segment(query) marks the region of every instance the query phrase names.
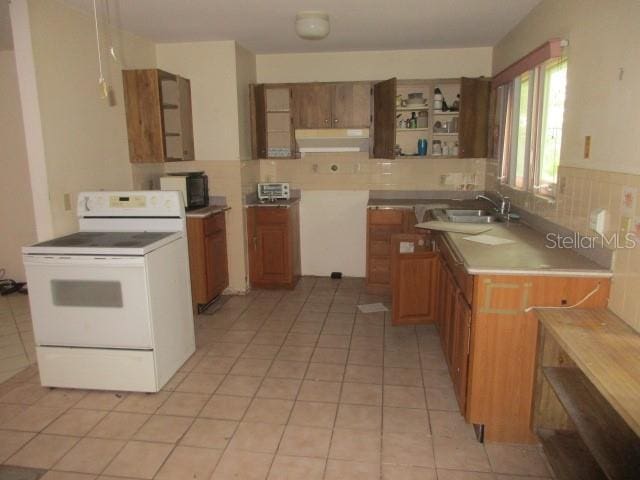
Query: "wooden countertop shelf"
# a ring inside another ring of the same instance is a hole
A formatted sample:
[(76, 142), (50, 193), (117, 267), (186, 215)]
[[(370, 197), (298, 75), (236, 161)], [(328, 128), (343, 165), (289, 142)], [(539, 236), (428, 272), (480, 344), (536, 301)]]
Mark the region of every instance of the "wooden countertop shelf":
[[(534, 419), (534, 427), (559, 478), (595, 478), (626, 479), (635, 478), (640, 470), (640, 335), (609, 311), (604, 309), (574, 309), (568, 310), (537, 310), (536, 315), (541, 323), (538, 346), (538, 359)], [(593, 472), (592, 476), (585, 476), (584, 470)], [(598, 465), (598, 469), (589, 466), (594, 462)]]

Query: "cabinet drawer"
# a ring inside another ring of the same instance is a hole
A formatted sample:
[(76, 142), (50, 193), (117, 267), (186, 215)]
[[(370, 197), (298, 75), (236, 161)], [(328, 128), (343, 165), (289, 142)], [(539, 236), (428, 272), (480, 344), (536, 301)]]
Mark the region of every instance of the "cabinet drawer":
[(391, 268), (391, 263), (390, 258), (386, 257), (371, 257), (369, 264), (369, 272), (368, 278), (370, 283), (383, 284), (390, 284)]
[(272, 207), (255, 207), (255, 217), (257, 224), (269, 224), (284, 224), (288, 223), (289, 219), (289, 209), (284, 208)]
[(211, 235), (211, 234), (223, 231), (225, 230), (225, 216), (224, 211), (210, 216), (204, 219), (204, 232), (205, 236)]
[(474, 277), (466, 271), (463, 263), (457, 258), (455, 253), (453, 252), (444, 238), (444, 234), (438, 234), (436, 242), (439, 250), (455, 281), (467, 303), (470, 305), (472, 303), (473, 295), (473, 291)]
[(402, 226), (404, 223), (404, 212), (401, 210), (375, 210), (371, 209), (373, 210), (369, 210), (369, 223), (377, 225), (395, 225)]

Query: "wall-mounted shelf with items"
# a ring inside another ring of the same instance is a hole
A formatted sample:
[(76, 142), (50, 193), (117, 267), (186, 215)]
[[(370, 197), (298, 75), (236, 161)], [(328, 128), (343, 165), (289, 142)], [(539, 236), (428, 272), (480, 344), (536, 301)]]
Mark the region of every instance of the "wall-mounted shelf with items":
[(194, 146), (190, 83), (188, 79), (157, 69), (144, 69), (142, 70), (122, 70), (130, 159), (131, 163), (152, 163), (194, 160)]
[(251, 85), (252, 129), (252, 145), (254, 158), (295, 158), (295, 141), (293, 133), (292, 108), (292, 89), (287, 86)]
[[(374, 85), (373, 102), (373, 157), (378, 158), (419, 158), (486, 157), (487, 153), (488, 118), (490, 83), (488, 79), (480, 78), (421, 80), (398, 80), (393, 78)], [(449, 107), (459, 108), (459, 110), (441, 110), (441, 104), (434, 105), (434, 92), (438, 87)], [(418, 142), (421, 138), (427, 140), (427, 156), (418, 155)], [(407, 128), (407, 119), (416, 118), (417, 128)], [(434, 152), (434, 139), (440, 146), (440, 154)], [(396, 144), (404, 155), (398, 155)], [(457, 142), (457, 155), (452, 153)], [(460, 94), (458, 105), (453, 105)], [(446, 137), (447, 148), (443, 150)], [(417, 124), (421, 119), (424, 124)]]

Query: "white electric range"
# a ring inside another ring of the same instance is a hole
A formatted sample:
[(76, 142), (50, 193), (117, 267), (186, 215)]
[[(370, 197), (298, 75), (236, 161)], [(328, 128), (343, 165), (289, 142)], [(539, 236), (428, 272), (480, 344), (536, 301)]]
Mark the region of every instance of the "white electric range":
[(136, 191), (132, 192), (85, 192), (78, 195), (79, 232), (23, 248), (23, 260), (25, 265), (40, 377), (43, 386), (152, 392), (159, 391), (162, 387), (195, 350), (195, 344), (184, 205), (178, 191)]

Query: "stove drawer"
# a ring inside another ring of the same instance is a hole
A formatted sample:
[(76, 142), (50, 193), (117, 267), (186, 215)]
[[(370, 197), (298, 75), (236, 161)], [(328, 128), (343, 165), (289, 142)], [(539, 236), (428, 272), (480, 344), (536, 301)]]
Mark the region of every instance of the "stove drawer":
[(42, 346), (60, 346), (147, 349), (153, 348), (148, 284), (144, 257), (100, 257), (25, 255), (24, 260), (27, 277), (32, 317), (36, 344)]
[(158, 385), (153, 351), (104, 349), (52, 347), (36, 347), (41, 384), (49, 387), (151, 392), (157, 392), (163, 385)]

